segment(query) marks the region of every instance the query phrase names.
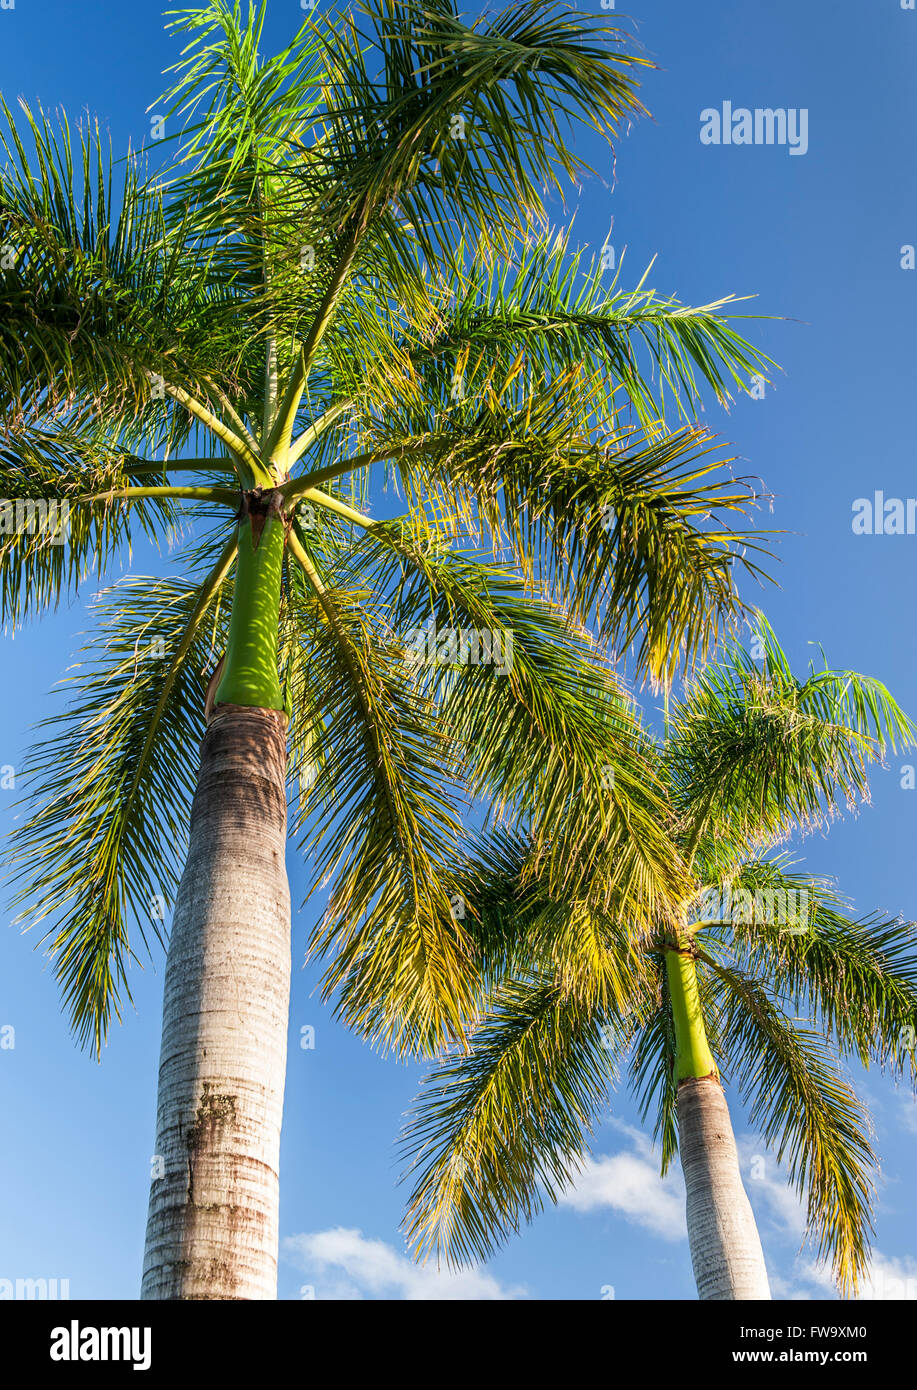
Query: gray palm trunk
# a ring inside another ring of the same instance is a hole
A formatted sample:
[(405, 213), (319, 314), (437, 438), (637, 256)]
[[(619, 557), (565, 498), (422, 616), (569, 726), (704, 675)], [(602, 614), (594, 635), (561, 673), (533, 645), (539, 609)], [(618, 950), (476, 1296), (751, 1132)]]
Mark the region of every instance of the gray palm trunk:
[(223, 704), (214, 712), (201, 745), (200, 768), (192, 807), (189, 851), (177, 896), (166, 966), (155, 1151), (141, 1297), (145, 1299), (275, 1299), (277, 1286), (279, 1160), (291, 972), (290, 899), (285, 860), (287, 831), (286, 772), (286, 716), (279, 711)]
[(685, 1079), (678, 1084), (677, 1105), (680, 1156), (685, 1181), (688, 1236), (698, 1295), (701, 1300), (767, 1300), (771, 1297), (761, 1244), (751, 1206), (742, 1183), (735, 1140), (723, 1087), (715, 1075)]

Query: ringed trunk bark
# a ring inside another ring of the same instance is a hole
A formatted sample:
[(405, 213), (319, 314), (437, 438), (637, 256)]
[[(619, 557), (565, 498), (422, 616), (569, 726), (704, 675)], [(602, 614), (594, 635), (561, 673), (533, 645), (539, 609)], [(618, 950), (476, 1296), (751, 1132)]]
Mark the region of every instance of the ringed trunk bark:
[(686, 1187), (688, 1236), (698, 1295), (701, 1300), (767, 1300), (771, 1298), (761, 1243), (749, 1200), (742, 1184), (735, 1141), (723, 1087), (716, 1075), (681, 1079), (677, 1092), (677, 1112), (680, 1154)]
[(286, 869), (286, 715), (281, 711), (226, 703), (217, 706), (201, 745), (200, 768), (192, 807), (189, 850), (176, 901), (165, 975), (154, 1174), (151, 1189), (141, 1298), (148, 1299), (275, 1299), (278, 1237), (278, 1166), (286, 1053), (291, 962), (290, 899)]

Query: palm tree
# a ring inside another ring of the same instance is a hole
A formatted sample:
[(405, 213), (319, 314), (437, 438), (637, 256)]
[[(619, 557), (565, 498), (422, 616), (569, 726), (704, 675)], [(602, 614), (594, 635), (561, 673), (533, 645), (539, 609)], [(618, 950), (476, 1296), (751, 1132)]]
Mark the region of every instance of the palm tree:
[[(99, 133), (8, 111), (0, 189), (0, 397), (7, 434), (0, 450), (0, 488), (7, 499), (45, 499), (70, 507), (66, 546), (25, 528), (0, 538), (0, 604), (7, 624), (43, 612), (129, 551), (139, 533), (176, 549), (177, 577), (129, 577), (101, 592), (72, 702), (32, 757), (32, 810), (14, 845), (22, 917), (41, 922), (76, 1033), (98, 1050), (126, 998), (134, 934), (161, 936), (171, 903), (155, 1149), (162, 1173), (152, 1181), (143, 1290), (145, 1298), (273, 1298), (276, 1278), (278, 1164), (290, 970), (290, 903), (285, 861), (290, 785), (293, 834), (331, 898), (311, 945), (331, 958), (325, 981), (343, 1017), (366, 1035), (411, 1051), (461, 1036), (477, 987), (471, 936), (457, 905), (461, 806), (474, 796), (548, 824), (551, 796), (615, 763), (618, 789), (597, 808), (606, 838), (621, 846), (616, 880), (650, 909), (678, 887), (631, 713), (608, 670), (594, 664), (583, 621), (598, 614), (604, 635), (657, 677), (705, 646), (739, 609), (734, 570), (755, 572), (756, 537), (738, 528), (754, 492), (731, 477), (706, 430), (663, 425), (670, 403), (689, 417), (703, 387), (721, 399), (767, 365), (713, 305), (693, 310), (645, 289), (608, 288), (546, 224), (541, 185), (559, 189), (582, 168), (564, 140), (561, 121), (580, 121), (609, 140), (639, 108), (635, 59), (607, 25), (524, 1), (469, 29), (447, 1), (369, 0), (363, 9), (308, 23), (282, 54), (259, 56), (264, 11), (215, 0), (172, 21), (192, 35), (158, 108), (184, 126), (168, 167), (157, 173), (131, 156), (117, 193)], [(405, 663), (429, 623), (460, 638), (512, 634), (513, 662), (469, 661), (470, 650)], [(378, 473), (406, 498), (403, 516), (371, 518), (365, 500)]]
[(851, 805), (868, 793), (867, 766), (898, 740), (911, 741), (914, 727), (881, 684), (852, 672), (814, 669), (799, 681), (763, 617), (761, 664), (736, 643), (688, 685), (654, 757), (665, 790), (669, 824), (692, 883), (677, 912), (648, 931), (635, 931), (626, 900), (608, 883), (614, 853), (602, 845), (593, 814), (573, 801), (549, 851), (540, 855), (523, 833), (499, 831), (480, 845), (465, 881), (475, 907), (479, 947), (491, 964), (482, 1017), (464, 1053), (444, 1056), (427, 1080), (405, 1133), (414, 1183), (407, 1219), (415, 1245), (455, 1262), (484, 1257), (574, 1180), (586, 1149), (586, 1132), (624, 1066), (645, 1118), (653, 1108), (664, 1170), (679, 1153), (685, 1180), (689, 1245), (700, 1299), (770, 1298), (760, 1241), (742, 1181), (722, 1077), (734, 1086), (806, 1201), (809, 1230), (843, 1290), (855, 1287), (868, 1258), (872, 1165), (867, 1115), (837, 1063), (850, 1056), (916, 1075), (917, 947), (912, 922), (855, 917), (830, 883), (797, 870), (781, 843), (788, 835), (827, 823), (841, 801)]

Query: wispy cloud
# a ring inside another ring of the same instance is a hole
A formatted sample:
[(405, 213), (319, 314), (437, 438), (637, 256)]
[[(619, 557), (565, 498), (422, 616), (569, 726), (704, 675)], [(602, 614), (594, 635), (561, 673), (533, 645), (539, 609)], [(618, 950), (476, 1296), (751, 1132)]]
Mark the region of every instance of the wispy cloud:
[(520, 1287), (504, 1287), (497, 1279), (477, 1268), (455, 1272), (439, 1271), (433, 1265), (419, 1266), (384, 1241), (366, 1238), (360, 1230), (338, 1227), (324, 1231), (295, 1235), (284, 1239), (282, 1253), (307, 1275), (318, 1299), (468, 1300), (491, 1301), (525, 1298), (526, 1290)]
[(870, 1300), (917, 1300), (917, 1259), (907, 1256), (899, 1258), (885, 1256), (879, 1251), (874, 1251), (870, 1262), (868, 1279), (860, 1298)]
[(913, 1096), (907, 1095), (898, 1096), (899, 1107), (898, 1114), (901, 1127), (909, 1133), (917, 1133), (917, 1104)]
[(658, 1156), (645, 1136), (630, 1127), (615, 1122), (614, 1127), (627, 1135), (631, 1147), (614, 1154), (588, 1158), (574, 1185), (561, 1196), (560, 1203), (581, 1212), (588, 1212), (607, 1207), (666, 1240), (679, 1241), (686, 1238), (684, 1185), (679, 1169), (670, 1170), (664, 1179), (660, 1176)]
[[(887, 1256), (875, 1249), (870, 1260), (867, 1277), (855, 1301), (886, 1301), (917, 1300), (917, 1259), (910, 1256), (898, 1257)], [(787, 1292), (781, 1296), (793, 1299), (838, 1297), (829, 1267), (823, 1263), (798, 1260), (787, 1286)]]

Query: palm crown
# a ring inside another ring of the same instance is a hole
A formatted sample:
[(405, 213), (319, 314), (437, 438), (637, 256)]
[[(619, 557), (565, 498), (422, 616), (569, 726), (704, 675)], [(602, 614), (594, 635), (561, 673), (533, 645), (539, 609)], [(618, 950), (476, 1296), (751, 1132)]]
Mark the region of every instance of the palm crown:
[[(609, 141), (641, 108), (634, 89), (640, 65), (609, 26), (526, 1), (467, 28), (447, 0), (418, 5), (375, 0), (332, 21), (308, 22), (286, 52), (264, 61), (257, 50), (265, 11), (216, 1), (173, 22), (192, 34), (164, 103), (168, 118), (186, 122), (168, 169), (152, 175), (132, 156), (117, 191), (98, 129), (78, 135), (26, 110), (24, 125), (7, 110), (0, 230), (16, 256), (0, 282), (0, 392), (8, 431), (0, 453), (0, 486), (6, 497), (65, 499), (72, 509), (66, 547), (21, 532), (0, 541), (2, 615), (13, 624), (45, 609), (126, 552), (139, 533), (161, 542), (190, 514), (177, 578), (128, 578), (102, 594), (73, 701), (32, 757), (38, 801), (18, 837), (19, 904), (33, 921), (50, 916), (50, 946), (77, 1030), (98, 1046), (127, 986), (128, 928), (174, 894), (192, 775), (182, 751), (202, 729), (204, 683), (232, 637), (229, 614), (241, 564), (233, 519), (258, 495), (293, 514), (282, 558), (280, 624), (249, 673), (263, 704), (296, 711), (290, 740), (295, 832), (317, 854), (312, 883), (331, 877), (330, 905), (316, 936), (351, 1021), (405, 1047), (460, 1033), (478, 989), (469, 930), (454, 914), (464, 795), (528, 811), (537, 837), (573, 794), (591, 801), (605, 844), (620, 846), (610, 885), (652, 908), (681, 887), (658, 822), (658, 793), (628, 704), (582, 627), (594, 617), (614, 652), (634, 647), (638, 669), (661, 679), (704, 647), (736, 611), (735, 566), (756, 572), (756, 534), (741, 529), (754, 490), (730, 476), (709, 433), (689, 423), (703, 387), (722, 399), (767, 362), (727, 324), (723, 302), (692, 310), (641, 286), (628, 294), (579, 262), (567, 236), (548, 232), (543, 194), (582, 172), (563, 140), (563, 123), (583, 120)], [(432, 619), (441, 626), (514, 633), (514, 661), (508, 679), (483, 664), (404, 665), (405, 632)], [(368, 517), (365, 499), (377, 471), (407, 499), (395, 521)], [(663, 424), (670, 404), (684, 412), (677, 429)], [(617, 769), (611, 797), (601, 786), (605, 767)]]
[[(428, 1077), (407, 1129), (405, 1144), (414, 1183), (407, 1220), (415, 1243), (457, 1262), (484, 1256), (574, 1180), (586, 1150), (588, 1131), (623, 1070), (645, 1117), (653, 1111), (664, 1171), (678, 1151), (676, 1098), (679, 1079), (717, 1068), (742, 1098), (765, 1143), (773, 1146), (806, 1203), (810, 1234), (844, 1289), (856, 1285), (868, 1258), (873, 1165), (868, 1116), (838, 1064), (843, 1057), (875, 1062), (916, 1079), (917, 959), (913, 924), (875, 914), (856, 919), (831, 883), (802, 871), (780, 845), (791, 833), (825, 823), (839, 806), (867, 794), (866, 768), (889, 746), (913, 741), (914, 727), (880, 683), (851, 672), (814, 669), (798, 680), (765, 620), (759, 618), (762, 660), (735, 644), (688, 685), (651, 760), (665, 792), (670, 832), (689, 874), (690, 886), (676, 917), (635, 932), (627, 901), (608, 891), (605, 877), (613, 856), (591, 844), (591, 832), (564, 826), (556, 839), (575, 870), (571, 878), (550, 880), (547, 862), (523, 833), (498, 833), (479, 853), (467, 880), (489, 973), (481, 1021), (465, 1052), (446, 1056)], [(693, 1072), (683, 1065), (680, 1028), (665, 962), (674, 942), (694, 960), (707, 1061)]]

